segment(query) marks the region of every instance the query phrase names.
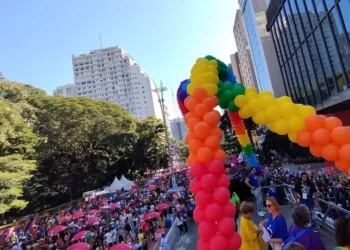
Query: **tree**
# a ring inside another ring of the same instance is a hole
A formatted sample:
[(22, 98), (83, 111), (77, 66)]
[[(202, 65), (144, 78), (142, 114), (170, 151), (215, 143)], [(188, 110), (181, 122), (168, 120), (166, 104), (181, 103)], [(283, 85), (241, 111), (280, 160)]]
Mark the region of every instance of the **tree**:
[(183, 143), (179, 143), (177, 146), (179, 158), (185, 162), (189, 155), (189, 148), (187, 144)]
[(219, 124), (219, 128), (223, 131), (223, 139), (224, 139), (221, 143), (221, 148), (227, 153), (238, 153), (241, 151), (241, 147), (237, 139), (233, 129), (229, 118), (226, 110), (225, 109), (223, 116), (222, 116)]

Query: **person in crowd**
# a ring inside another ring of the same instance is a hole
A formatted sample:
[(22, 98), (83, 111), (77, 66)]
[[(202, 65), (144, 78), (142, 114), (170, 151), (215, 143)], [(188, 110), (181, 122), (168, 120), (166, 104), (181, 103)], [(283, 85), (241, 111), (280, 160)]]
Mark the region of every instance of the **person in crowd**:
[(183, 223), (183, 219), (180, 213), (178, 212), (177, 211), (176, 216), (174, 222), (177, 227), (178, 227), (180, 234), (180, 235), (184, 234)]
[(261, 229), (258, 228), (251, 219), (254, 213), (255, 208), (253, 203), (243, 201), (240, 207), (240, 211), (242, 215), (240, 221), (240, 233), (242, 241), (242, 244), (240, 250), (265, 250), (266, 246), (262, 239), (261, 234)]
[(293, 243), (291, 243), (287, 244), (284, 248), (283, 246), (283, 250), (307, 250), (304, 246), (299, 243), (295, 242)]
[(250, 173), (245, 180), (246, 185), (251, 189), (253, 194), (254, 194), (256, 202), (257, 212), (260, 217), (264, 217), (266, 212), (262, 211), (262, 196), (261, 191), (259, 187), (258, 176), (256, 173), (256, 169), (255, 167), (251, 167), (250, 169)]
[(350, 250), (350, 219), (348, 218), (341, 218), (338, 220), (337, 221), (335, 229), (335, 235), (336, 239), (337, 247), (334, 248), (334, 250)]
[(304, 246), (308, 250), (326, 250), (325, 246), (320, 237), (318, 233), (314, 232), (310, 229), (311, 217), (310, 212), (307, 206), (303, 204), (301, 204), (294, 208), (292, 215), (294, 224), (290, 228), (288, 234), (288, 238), (284, 241), (283, 245), (287, 245), (289, 243), (297, 242)]
[(161, 250), (170, 250), (170, 248), (166, 238), (166, 236), (163, 232), (162, 237), (160, 241), (160, 244)]
[(275, 198), (273, 197), (267, 197), (266, 202), (266, 206), (269, 214), (267, 222), (265, 224), (264, 222), (260, 223), (260, 228), (261, 230), (264, 225), (271, 237), (268, 247), (269, 250), (280, 249), (283, 242), (288, 238), (288, 234), (287, 225), (286, 221), (282, 214), (282, 211), (279, 204)]

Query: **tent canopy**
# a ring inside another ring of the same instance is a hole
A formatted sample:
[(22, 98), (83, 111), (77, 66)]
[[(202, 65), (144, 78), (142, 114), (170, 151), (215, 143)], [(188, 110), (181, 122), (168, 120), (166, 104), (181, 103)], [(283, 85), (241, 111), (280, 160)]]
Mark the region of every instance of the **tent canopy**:
[(131, 189), (131, 187), (135, 184), (134, 182), (127, 179), (126, 179), (124, 175), (123, 174), (120, 180), (121, 184), (122, 183), (126, 189)]
[(117, 179), (117, 178), (116, 176), (113, 182), (109, 188), (107, 188), (109, 192), (110, 191), (118, 191), (124, 188), (124, 184)]

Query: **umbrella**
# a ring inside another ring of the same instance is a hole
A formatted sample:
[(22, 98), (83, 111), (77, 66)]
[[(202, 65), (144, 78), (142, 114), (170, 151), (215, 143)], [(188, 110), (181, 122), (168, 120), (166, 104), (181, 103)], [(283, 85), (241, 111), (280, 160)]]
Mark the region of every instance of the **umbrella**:
[(159, 211), (169, 208), (169, 204), (163, 203), (162, 203), (158, 205), (157, 204), (156, 209)]
[(111, 204), (110, 208), (111, 207), (113, 209), (117, 208), (118, 207), (120, 206), (117, 204)]
[(84, 230), (85, 231), (81, 231), (76, 234), (72, 237), (71, 241), (75, 241), (80, 239), (84, 237), (89, 233), (90, 233), (90, 231)]
[(155, 212), (151, 212), (147, 214), (142, 218), (145, 220), (150, 220), (156, 218), (157, 218), (161, 215), (159, 213)]
[(116, 245), (109, 249), (112, 250), (130, 250), (132, 249), (130, 245), (126, 244), (120, 244)]
[(170, 187), (166, 193), (170, 193), (183, 191), (183, 188), (177, 187), (172, 187), (171, 189)]
[(102, 211), (98, 210), (90, 210), (86, 213), (89, 214), (98, 214)]
[(60, 225), (55, 227), (54, 227), (48, 231), (48, 235), (51, 235), (56, 234), (63, 231), (68, 227)]
[(113, 200), (113, 202), (118, 202), (122, 200), (126, 200), (128, 198), (125, 196), (116, 196)]
[(93, 224), (99, 220), (101, 218), (97, 217), (91, 217), (93, 218), (89, 218), (86, 222), (86, 224)]
[(77, 219), (83, 217), (84, 217), (85, 214), (82, 212), (76, 212), (72, 215), (72, 219)]
[(61, 223), (63, 222), (70, 221), (72, 218), (72, 216), (66, 216), (59, 219), (60, 224)]
[(67, 248), (67, 250), (89, 250), (90, 248), (89, 244), (85, 243), (78, 243), (74, 244)]
[(150, 191), (154, 191), (156, 188), (156, 186), (155, 185), (151, 185), (146, 188)]

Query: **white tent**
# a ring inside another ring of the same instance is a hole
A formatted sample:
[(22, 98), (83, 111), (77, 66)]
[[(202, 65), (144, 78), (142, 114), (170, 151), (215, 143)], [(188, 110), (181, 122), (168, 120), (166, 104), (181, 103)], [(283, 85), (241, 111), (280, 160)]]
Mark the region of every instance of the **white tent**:
[(134, 182), (127, 179), (126, 179), (124, 175), (123, 174), (120, 180), (121, 183), (124, 184), (124, 188), (128, 190), (129, 188), (130, 190), (135, 183)]
[(115, 177), (114, 181), (113, 182), (109, 188), (107, 189), (110, 191), (118, 191), (122, 189), (123, 187), (124, 189), (124, 184)]

